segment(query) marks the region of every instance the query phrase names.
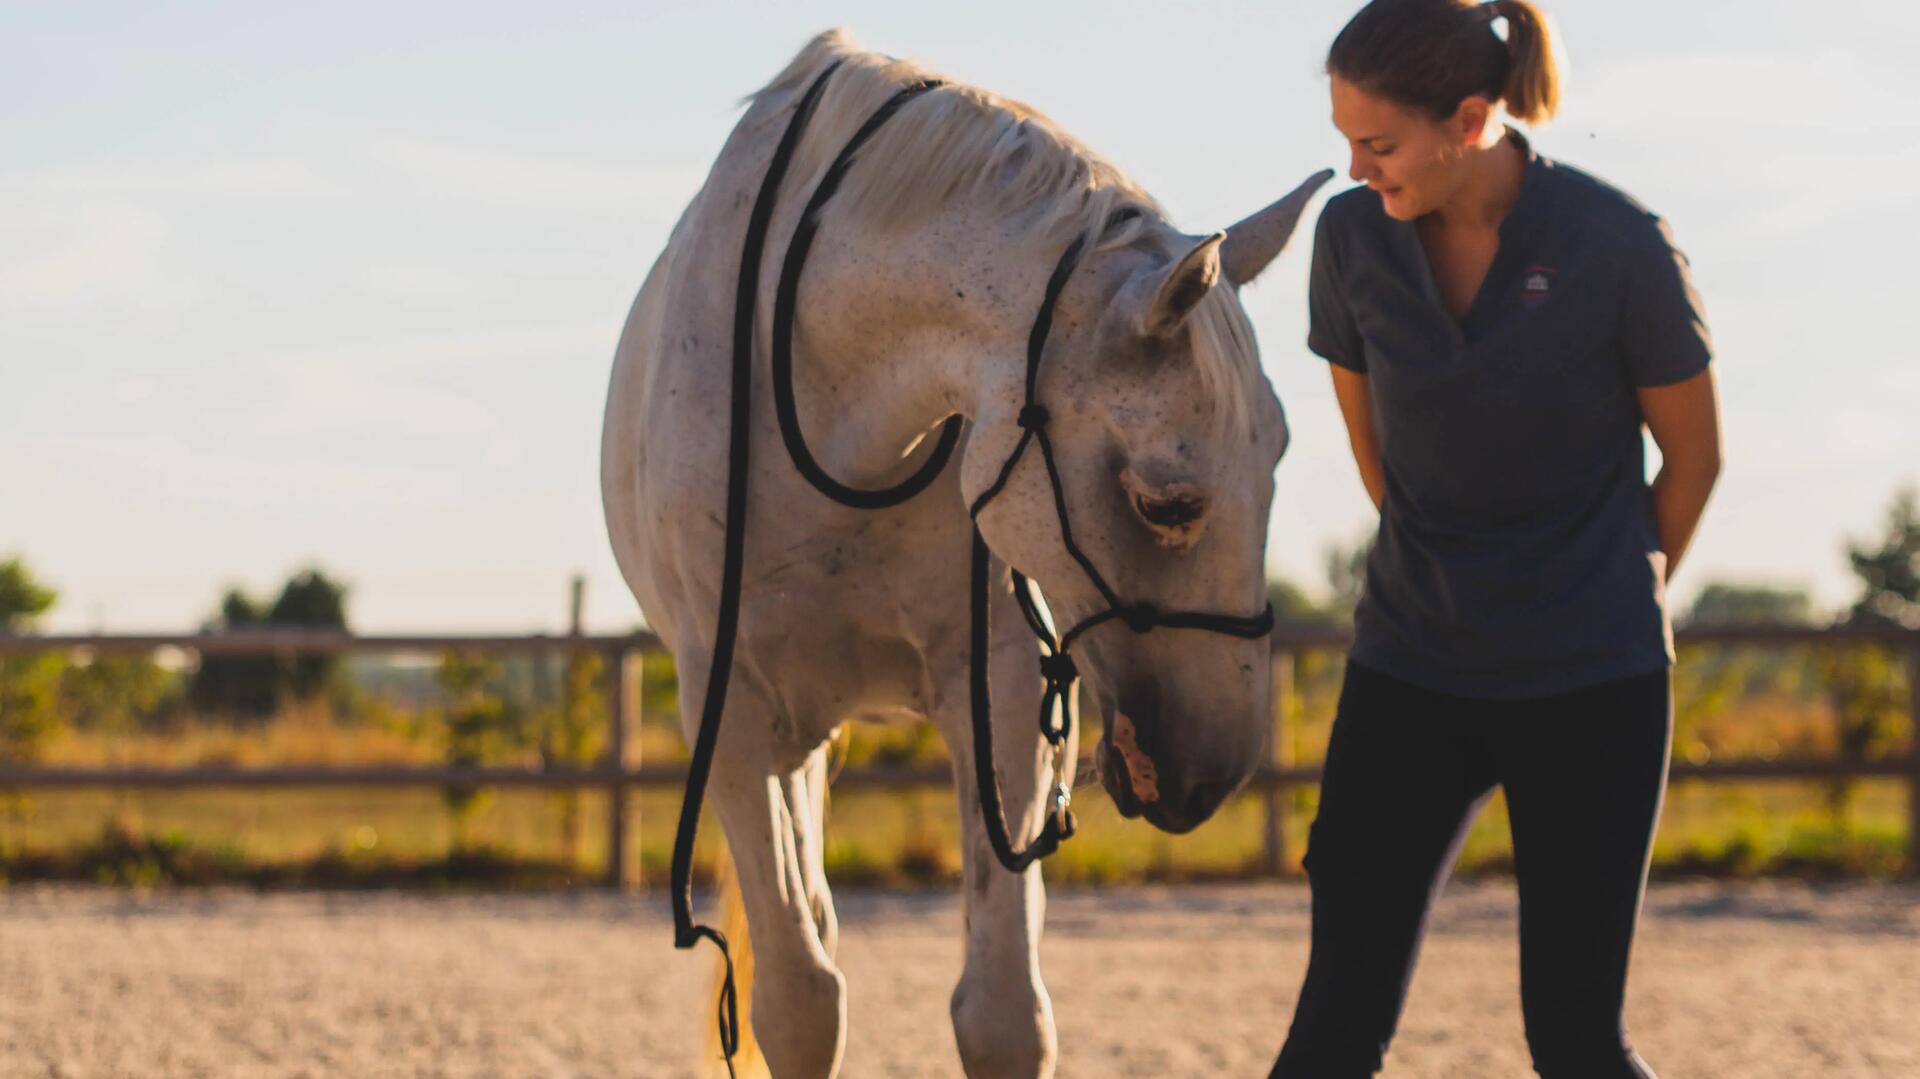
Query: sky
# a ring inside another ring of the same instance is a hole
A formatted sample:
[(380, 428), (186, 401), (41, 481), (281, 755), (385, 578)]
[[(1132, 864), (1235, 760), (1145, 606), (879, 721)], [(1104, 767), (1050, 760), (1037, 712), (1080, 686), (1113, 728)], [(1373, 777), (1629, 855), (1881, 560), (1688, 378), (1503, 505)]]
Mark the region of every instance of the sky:
[[(624, 631), (639, 618), (609, 553), (597, 490), (599, 423), (612, 350), (635, 291), (751, 93), (818, 30), (844, 24), (865, 44), (1033, 104), (1128, 171), (1190, 232), (1225, 227), (1324, 166), (1347, 167), (1320, 65), (1353, 0), (1250, 3), (626, 3), (612, 4), (0, 4), (0, 559), (16, 555), (62, 594), (44, 629), (188, 631), (207, 618), (228, 586), (269, 593), (293, 570), (314, 563), (349, 582), (356, 629), (526, 632), (564, 628), (568, 577), (587, 576), (589, 628)], [(1827, 607), (1851, 600), (1843, 540), (1872, 533), (1899, 483), (1920, 481), (1915, 175), (1920, 173), (1920, 71), (1910, 62), (1920, 5), (1864, 1), (1819, 16), (1803, 2), (1548, 0), (1570, 65), (1563, 116), (1534, 135), (1538, 150), (1612, 181), (1667, 217), (1691, 260), (1717, 342), (1728, 466), (1674, 592), (1683, 601), (1709, 579), (1805, 586)], [(1372, 514), (1351, 462), (1323, 363), (1303, 348), (1308, 222), (1295, 245), (1243, 296), (1295, 437), (1279, 469), (1268, 551), (1272, 571), (1317, 588), (1325, 548), (1366, 534)]]

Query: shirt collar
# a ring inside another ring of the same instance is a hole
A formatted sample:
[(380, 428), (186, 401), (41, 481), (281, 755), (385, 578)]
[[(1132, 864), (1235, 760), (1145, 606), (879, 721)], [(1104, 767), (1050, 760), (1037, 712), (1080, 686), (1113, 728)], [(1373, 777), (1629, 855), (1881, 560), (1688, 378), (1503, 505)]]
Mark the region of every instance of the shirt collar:
[(1526, 135), (1510, 124), (1505, 127), (1507, 136), (1523, 154), (1525, 166), (1521, 188), (1500, 227), (1503, 239), (1512, 231), (1529, 225), (1540, 201), (1543, 175), (1550, 163), (1537, 154)]

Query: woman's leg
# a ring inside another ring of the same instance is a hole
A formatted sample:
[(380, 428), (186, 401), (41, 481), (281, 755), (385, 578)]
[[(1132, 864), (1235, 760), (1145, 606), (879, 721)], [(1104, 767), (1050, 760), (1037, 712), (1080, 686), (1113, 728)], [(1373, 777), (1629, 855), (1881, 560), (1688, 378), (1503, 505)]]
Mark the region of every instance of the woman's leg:
[(1427, 692), (1349, 663), (1330, 740), (1317, 817), (1311, 828), (1305, 864), (1312, 890), (1311, 958), (1288, 1038), (1270, 1079), (1345, 1079), (1377, 1073), (1396, 1024), (1424, 931), (1430, 902), (1447, 877), (1468, 823), (1494, 781), (1473, 703)]
[(1501, 780), (1506, 790), (1513, 835), (1520, 904), (1523, 1013), (1536, 1072), (1546, 1079), (1651, 1079), (1653, 1072), (1632, 1051), (1623, 1028), (1622, 1009), (1631, 945), (1645, 882), (1650, 846), (1666, 780), (1671, 724), (1670, 681), (1665, 670), (1546, 700), (1502, 722)]

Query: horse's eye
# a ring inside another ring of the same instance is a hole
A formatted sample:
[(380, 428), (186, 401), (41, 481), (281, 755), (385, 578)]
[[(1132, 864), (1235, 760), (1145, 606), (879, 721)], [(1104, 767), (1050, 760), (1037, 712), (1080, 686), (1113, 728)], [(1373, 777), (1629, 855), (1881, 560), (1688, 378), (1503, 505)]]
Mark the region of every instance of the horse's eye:
[(1210, 500), (1204, 487), (1190, 482), (1161, 480), (1156, 482), (1145, 479), (1130, 468), (1121, 470), (1120, 480), (1132, 509), (1161, 545), (1184, 549), (1197, 542), (1205, 526)]

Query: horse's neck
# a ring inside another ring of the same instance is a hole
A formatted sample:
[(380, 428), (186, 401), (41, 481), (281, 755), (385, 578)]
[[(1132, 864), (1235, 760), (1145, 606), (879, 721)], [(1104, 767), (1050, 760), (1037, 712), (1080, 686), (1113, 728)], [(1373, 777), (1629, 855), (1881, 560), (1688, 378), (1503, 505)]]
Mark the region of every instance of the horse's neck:
[(956, 413), (971, 416), (982, 394), (1018, 382), (1026, 322), (1021, 303), (1037, 302), (1038, 288), (996, 245), (992, 228), (960, 209), (924, 226), (884, 232), (824, 225), (809, 255), (798, 294), (793, 365), (795, 393), (808, 446), (829, 473), (854, 486), (872, 486), (898, 479), (912, 469), (901, 456), (941, 421)]

